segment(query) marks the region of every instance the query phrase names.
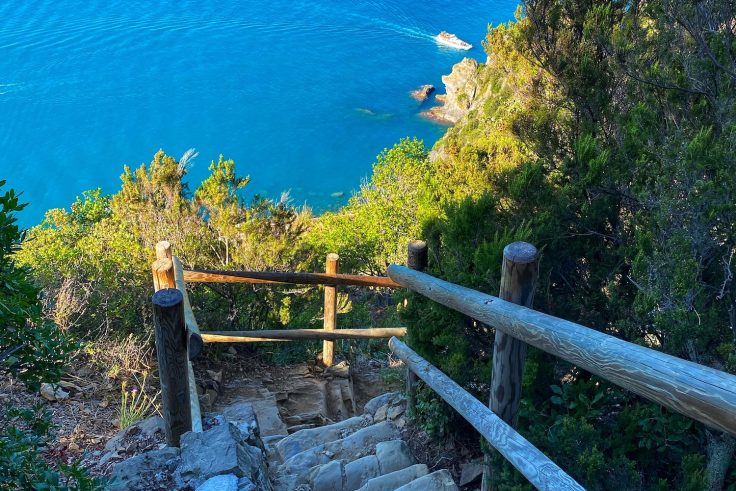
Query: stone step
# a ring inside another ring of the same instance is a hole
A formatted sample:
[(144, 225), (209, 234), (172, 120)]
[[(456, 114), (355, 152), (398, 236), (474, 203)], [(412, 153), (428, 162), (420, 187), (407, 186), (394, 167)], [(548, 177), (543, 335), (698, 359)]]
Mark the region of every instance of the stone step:
[(403, 415), (406, 404), (403, 396), (397, 392), (380, 395), (365, 404), (364, 414), (328, 425), (296, 431), (290, 435), (268, 438), (269, 465), (274, 491), (310, 490), (315, 491), (424, 491), (458, 491), (448, 470), (438, 471), (430, 474), (426, 464), (416, 464), (407, 445), (401, 438), (399, 429), (405, 421)]
[(367, 455), (375, 454), (377, 443), (400, 439), (400, 433), (391, 422), (381, 422), (361, 429), (341, 439), (318, 445), (294, 455), (285, 461), (276, 471), (274, 478), (276, 489), (285, 491), (295, 489), (297, 485), (307, 483), (312, 468), (335, 461), (344, 460), (349, 463)]
[(459, 489), (454, 482), (449, 471), (443, 469), (423, 476), (395, 489), (394, 491), (459, 491)]
[(357, 416), (330, 425), (309, 429), (300, 430), (278, 441), (274, 446), (281, 460), (285, 461), (297, 454), (314, 447), (337, 440), (342, 439), (364, 427), (369, 426), (373, 422), (371, 416)]
[(272, 396), (267, 398), (245, 401), (224, 407), (221, 412), (226, 420), (237, 424), (242, 420), (249, 421), (254, 413), (258, 423), (259, 432), (262, 437), (287, 434), (287, 428), (283, 421), (281, 420), (277, 403), (274, 397)]
[(376, 444), (375, 454), (368, 455), (349, 462), (345, 460), (331, 462), (313, 467), (310, 471), (309, 482), (313, 491), (355, 491), (372, 479), (382, 475), (391, 473), (412, 466), (415, 462), (407, 445), (403, 440), (393, 440)]
[(405, 468), (373, 478), (367, 481), (358, 491), (393, 491), (402, 486), (418, 478), (428, 474), (428, 467), (424, 464), (416, 464)]

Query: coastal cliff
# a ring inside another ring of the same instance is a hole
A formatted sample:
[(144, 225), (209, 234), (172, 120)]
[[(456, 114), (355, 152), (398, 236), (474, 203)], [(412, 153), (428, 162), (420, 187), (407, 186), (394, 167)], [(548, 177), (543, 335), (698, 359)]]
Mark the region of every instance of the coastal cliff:
[[(533, 114), (547, 104), (536, 94), (552, 92), (550, 79), (544, 71), (513, 50), (511, 42), (503, 32), (489, 43), (487, 58), (483, 64), (467, 57), (452, 67), (451, 73), (442, 77), (446, 94), (436, 96), (443, 103), (424, 114), (435, 120), (452, 124), (443, 137), (435, 143), (428, 157), (451, 189), (456, 199), (483, 194), (488, 182), (496, 181), (498, 173), (515, 168), (523, 162), (533, 160), (538, 156), (537, 149), (527, 144), (520, 132), (553, 134), (546, 119), (536, 121), (525, 115)], [(565, 114), (560, 112), (561, 120), (565, 121)]]
[(431, 119), (443, 122), (456, 123), (471, 110), (481, 98), (483, 85), (479, 75), (482, 67), (475, 59), (465, 58), (454, 66), (450, 74), (442, 76), (442, 81), (445, 86), (445, 94), (436, 95), (436, 99), (443, 104), (430, 109), (423, 114)]

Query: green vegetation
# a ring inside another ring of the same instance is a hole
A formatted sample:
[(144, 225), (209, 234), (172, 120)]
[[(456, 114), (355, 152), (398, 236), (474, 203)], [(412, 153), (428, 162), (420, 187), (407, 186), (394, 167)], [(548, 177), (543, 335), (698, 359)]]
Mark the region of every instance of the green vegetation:
[[(42, 224), (32, 229), (14, 260), (32, 269), (56, 324), (90, 341), (150, 332), (150, 265), (156, 240), (169, 239), (187, 267), (257, 270), (320, 270), (327, 252), (339, 252), (344, 272), (382, 273), (389, 262), (403, 263), (407, 239), (426, 238), (430, 247), (429, 273), (494, 295), (498, 290), (503, 246), (515, 240), (533, 241), (543, 252), (535, 308), (686, 359), (736, 373), (736, 290), (733, 282), (736, 241), (736, 97), (736, 43), (733, 30), (734, 6), (728, 2), (587, 2), (579, 0), (529, 0), (515, 22), (490, 28), (484, 44), (489, 59), (477, 69), (478, 94), (469, 113), (429, 152), (420, 141), (405, 139), (379, 155), (372, 176), (342, 209), (316, 217), (291, 205), (286, 195), (276, 202), (258, 196), (246, 204), (241, 196), (250, 179), (239, 176), (231, 159), (211, 163), (210, 177), (191, 193), (185, 180), (190, 153), (177, 160), (159, 151), (150, 164), (124, 171), (121, 190), (110, 196), (90, 190), (66, 210), (50, 210)], [(735, 440), (652, 404), (550, 356), (531, 349), (525, 371), (519, 431), (589, 489), (736, 489)], [(410, 327), (409, 345), (482, 400), (487, 400), (493, 330), (414, 295), (407, 304), (366, 289), (340, 295), (341, 326), (387, 325), (399, 317)], [(289, 289), (251, 285), (199, 285), (191, 293), (196, 316), (205, 329), (247, 329), (321, 326), (318, 288)], [(440, 438), (453, 431), (455, 415), (425, 390), (418, 394), (417, 421)], [(277, 361), (300, 360), (318, 344), (293, 343), (267, 349)], [(527, 489), (524, 480), (495, 454), (499, 489)], [(381, 349), (378, 343), (366, 343), (367, 350)], [(353, 344), (340, 343), (346, 354)]]
[[(0, 327), (0, 373), (12, 375), (23, 381), (30, 390), (37, 390), (42, 382), (54, 383), (59, 381), (67, 357), (75, 347), (71, 339), (54, 324), (42, 318), (38, 289), (32, 284), (28, 268), (18, 267), (11, 254), (19, 247), (22, 235), (16, 223), (16, 214), (26, 206), (19, 202), (18, 195), (11, 189), (0, 195)], [(85, 470), (77, 465), (68, 465), (61, 461), (57, 462), (47, 453), (53, 438), (50, 414), (42, 406), (31, 409), (18, 409), (6, 403), (0, 415), (0, 490), (34, 489), (39, 490), (62, 490), (69, 489), (92, 490), (99, 487), (97, 482), (89, 478)], [(5, 181), (0, 181), (0, 189), (5, 185)]]
[[(497, 292), (502, 246), (512, 240), (527, 239), (543, 249), (542, 268), (535, 308), (719, 369), (733, 371), (736, 295), (732, 286), (736, 215), (734, 160), (734, 65), (731, 3), (717, 2), (693, 6), (668, 3), (527, 1), (523, 19), (491, 29), (485, 43), (489, 58), (479, 74), (484, 102), (453, 128), (437, 146), (436, 177), (447, 185), (435, 187), (444, 212), (424, 224), (423, 237), (430, 241), (430, 272), (446, 279), (492, 293)], [(736, 486), (733, 437), (713, 432), (538, 352), (532, 352), (526, 368), (521, 432), (590, 489), (717, 489)], [(410, 326), (410, 343), (455, 379), (471, 388), (488, 381), (490, 338), (487, 328), (421, 299), (413, 299), (404, 315)], [(500, 487), (523, 486), (523, 480), (506, 469)]]
[(158, 410), (158, 406), (156, 400), (159, 394), (152, 397), (146, 394), (145, 390), (148, 380), (148, 373), (144, 373), (141, 380), (136, 378), (136, 384), (129, 388), (127, 381), (123, 381), (121, 385), (121, 403), (119, 413), (119, 428), (124, 429), (142, 420), (147, 417), (153, 412)]

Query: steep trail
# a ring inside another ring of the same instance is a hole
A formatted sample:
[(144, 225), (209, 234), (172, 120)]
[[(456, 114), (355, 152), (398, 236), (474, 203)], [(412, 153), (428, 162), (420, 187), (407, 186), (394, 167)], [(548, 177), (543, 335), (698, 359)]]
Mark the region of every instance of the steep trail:
[(222, 395), (212, 412), (222, 414), (225, 420), (240, 423), (239, 414), (254, 414), (265, 451), (270, 481), (275, 491), (363, 491), (458, 490), (448, 470), (430, 472), (426, 464), (419, 463), (402, 437), (401, 429), (407, 425), (405, 398), (398, 392), (386, 392), (376, 369), (353, 371), (345, 361), (327, 369), (315, 364), (302, 364), (273, 369), (257, 378), (235, 377), (222, 384)]

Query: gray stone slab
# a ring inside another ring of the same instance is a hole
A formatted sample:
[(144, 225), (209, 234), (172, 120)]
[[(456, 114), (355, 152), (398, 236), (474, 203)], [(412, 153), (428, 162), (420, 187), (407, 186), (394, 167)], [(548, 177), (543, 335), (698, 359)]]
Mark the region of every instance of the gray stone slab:
[(345, 465), (345, 491), (353, 491), (359, 488), (371, 479), (380, 475), (380, 470), (378, 460), (375, 455), (369, 455), (353, 461)]
[(385, 405), (389, 403), (395, 399), (401, 397), (401, 392), (390, 392), (376, 397), (367, 402), (364, 407), (364, 413), (373, 416), (380, 407)]
[(188, 432), (183, 435), (181, 441), (181, 458), (182, 462), (180, 468), (182, 477), (196, 485), (216, 475), (233, 474), (238, 477), (247, 477), (265, 489), (269, 489), (264, 455), (260, 449), (247, 444), (242, 440), (243, 436), (239, 429), (232, 423), (226, 423), (200, 433)]
[(409, 483), (398, 488), (394, 491), (459, 491), (458, 487), (455, 484), (449, 471), (445, 470), (439, 470), (414, 480)]
[(380, 466), (381, 474), (386, 474), (414, 465), (415, 461), (407, 444), (402, 440), (394, 440), (377, 443), (376, 447), (376, 456)]
[(393, 491), (412, 481), (428, 474), (428, 467), (424, 464), (416, 464), (399, 470), (370, 479), (366, 484), (361, 487), (358, 491)]
[(173, 473), (180, 461), (180, 449), (173, 447), (166, 447), (162, 449), (150, 451), (130, 458), (117, 464), (114, 468), (111, 479), (106, 488), (109, 491), (121, 491), (144, 490), (149, 488), (153, 482), (162, 482), (167, 480)]
[(310, 482), (312, 487), (312, 491), (344, 491), (345, 474), (344, 473), (344, 462), (336, 460), (312, 469), (310, 477)]
[(239, 478), (233, 474), (228, 474), (226, 475), (220, 475), (210, 478), (196, 488), (196, 491), (238, 491), (238, 484)]
[(278, 472), (279, 489), (292, 489), (292, 486), (306, 482), (310, 469), (316, 466), (327, 463), (333, 460), (344, 460), (350, 462), (366, 455), (375, 454), (376, 443), (400, 438), (399, 432), (391, 423), (383, 422), (361, 429), (343, 439), (334, 441), (314, 447), (295, 455), (286, 461), (279, 467)]
[(351, 418), (340, 422), (329, 425), (311, 429), (301, 430), (292, 434), (278, 442), (275, 446), (279, 454), (284, 461), (303, 451), (316, 446), (347, 437), (350, 434), (370, 424), (373, 421), (368, 417), (359, 416)]

